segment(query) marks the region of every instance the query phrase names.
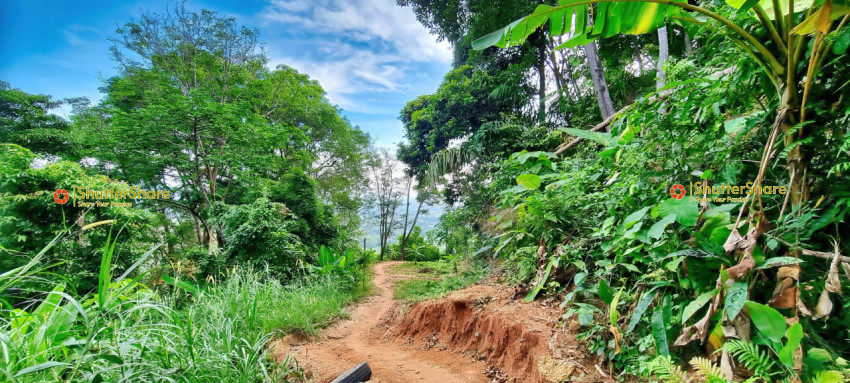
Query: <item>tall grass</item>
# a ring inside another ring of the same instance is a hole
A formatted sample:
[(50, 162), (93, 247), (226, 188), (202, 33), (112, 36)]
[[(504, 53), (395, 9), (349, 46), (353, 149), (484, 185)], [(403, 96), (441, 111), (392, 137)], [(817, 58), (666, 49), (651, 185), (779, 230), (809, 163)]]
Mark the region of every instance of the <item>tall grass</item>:
[(164, 297), (129, 277), (131, 269), (114, 280), (111, 262), (114, 243), (103, 250), (98, 293), (77, 298), (65, 293), (63, 284), (55, 284), (52, 291), (36, 294), (22, 305), (12, 308), (7, 299), (16, 294), (32, 297), (34, 293), (21, 290), (27, 280), (35, 279), (40, 255), (23, 267), (0, 274), (0, 298), (4, 306), (0, 314), (0, 381), (25, 382), (82, 381), (87, 382), (288, 382), (303, 380), (295, 361), (288, 359), (279, 364), (270, 359), (269, 340), (278, 333), (297, 331), (313, 335), (322, 324), (342, 315), (344, 304), (368, 291), (362, 278), (331, 276), (305, 279), (293, 285), (284, 285), (263, 271), (232, 269), (228, 277), (199, 291), (175, 290)]

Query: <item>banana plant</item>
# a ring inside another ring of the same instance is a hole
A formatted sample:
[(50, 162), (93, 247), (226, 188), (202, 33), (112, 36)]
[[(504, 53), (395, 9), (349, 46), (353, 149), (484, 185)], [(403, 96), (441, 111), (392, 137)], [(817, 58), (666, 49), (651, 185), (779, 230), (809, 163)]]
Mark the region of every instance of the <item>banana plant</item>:
[(319, 248), (318, 261), (318, 266), (308, 264), (310, 271), (322, 275), (326, 275), (334, 273), (346, 271), (347, 261), (353, 258), (353, 251), (349, 251), (345, 254), (335, 254), (334, 251), (323, 245)]

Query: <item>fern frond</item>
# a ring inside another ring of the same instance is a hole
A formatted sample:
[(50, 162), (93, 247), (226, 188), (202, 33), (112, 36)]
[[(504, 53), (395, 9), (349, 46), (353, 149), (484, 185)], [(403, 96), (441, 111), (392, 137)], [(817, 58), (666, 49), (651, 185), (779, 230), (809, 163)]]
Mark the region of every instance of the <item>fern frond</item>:
[(741, 364), (756, 375), (763, 377), (769, 376), (776, 366), (775, 362), (771, 358), (768, 352), (759, 349), (757, 344), (750, 342), (745, 342), (738, 340), (730, 340), (723, 345), (723, 349), (733, 356)]
[(713, 383), (726, 383), (728, 382), (725, 377), (719, 366), (714, 365), (710, 360), (702, 357), (695, 357), (690, 360), (689, 364), (691, 365), (698, 375), (704, 377), (706, 382)]
[(459, 170), (465, 165), (472, 161), (472, 154), (467, 150), (457, 147), (441, 150), (434, 154), (429, 164), (429, 167), (425, 175), (426, 182), (433, 187), (439, 182), (440, 177), (455, 171)]
[(659, 356), (652, 361), (650, 365), (650, 371), (661, 379), (668, 383), (688, 383), (689, 379), (686, 373), (668, 357), (664, 356)]

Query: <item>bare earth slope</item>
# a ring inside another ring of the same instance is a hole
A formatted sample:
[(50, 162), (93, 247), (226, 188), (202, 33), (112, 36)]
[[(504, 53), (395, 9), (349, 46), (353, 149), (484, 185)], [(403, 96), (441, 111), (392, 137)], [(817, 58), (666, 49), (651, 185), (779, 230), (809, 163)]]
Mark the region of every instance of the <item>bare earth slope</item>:
[(525, 304), (513, 299), (513, 291), (503, 285), (478, 285), (455, 292), (442, 299), (421, 302), (411, 307), (393, 299), (395, 281), (406, 277), (390, 273), (389, 269), (401, 262), (382, 262), (374, 266), (374, 283), (380, 293), (353, 307), (350, 319), (339, 322), (325, 331), (322, 339), (312, 341), (291, 335), (275, 342), (276, 357), (281, 360), (291, 353), (318, 383), (328, 382), (360, 362), (367, 362), (373, 370), (372, 382), (398, 383), (403, 382), (558, 382), (579, 379), (586, 382), (606, 381), (578, 347), (573, 335), (557, 322), (559, 310), (536, 303)]

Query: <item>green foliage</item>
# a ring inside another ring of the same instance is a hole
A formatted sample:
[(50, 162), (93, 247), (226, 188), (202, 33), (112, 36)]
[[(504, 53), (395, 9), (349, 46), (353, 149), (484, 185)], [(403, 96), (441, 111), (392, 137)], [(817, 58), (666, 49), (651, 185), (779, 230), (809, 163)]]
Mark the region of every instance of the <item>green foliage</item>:
[[(147, 248), (140, 247), (152, 242), (154, 236), (150, 229), (155, 220), (155, 214), (149, 211), (112, 205), (90, 209), (82, 206), (74, 206), (75, 187), (84, 186), (94, 190), (114, 189), (127, 190), (130, 186), (103, 176), (90, 173), (77, 164), (63, 161), (56, 162), (40, 168), (29, 166), (35, 157), (30, 151), (14, 144), (0, 144), (0, 167), (3, 171), (0, 177), (0, 191), (4, 196), (0, 201), (0, 245), (14, 255), (0, 257), (0, 270), (9, 270), (25, 264), (30, 256), (46, 247), (51, 238), (74, 227), (78, 229), (94, 222), (117, 219), (127, 224), (120, 234), (124, 256), (120, 261), (123, 266), (129, 266), (139, 259)], [(54, 246), (43, 260), (44, 265), (55, 265), (52, 271), (64, 277), (70, 288), (83, 293), (96, 289), (97, 274), (101, 260), (93, 255), (109, 243), (107, 236), (101, 231), (79, 231), (74, 241), (64, 241)], [(56, 204), (52, 196), (57, 189), (66, 189), (71, 197), (65, 205)]]
[(774, 372), (776, 366), (774, 361), (770, 357), (768, 353), (761, 350), (759, 346), (754, 343), (737, 340), (732, 339), (723, 344), (723, 349), (732, 355), (735, 359), (749, 370), (753, 371), (755, 375), (765, 378), (767, 378)]
[(204, 275), (214, 275), (233, 265), (238, 265), (248, 268), (263, 268), (266, 264), (273, 274), (284, 276), (292, 276), (296, 271), (298, 263), (306, 260), (307, 249), (301, 242), (299, 236), (292, 233), (297, 222), (285, 205), (272, 202), (264, 198), (259, 198), (249, 204), (241, 205), (220, 205), (224, 212), (218, 213), (224, 235), (228, 240), (222, 252), (214, 258), (205, 258), (196, 260)]
[(437, 262), (425, 263), (418, 264), (416, 269), (421, 270), (426, 268), (430, 270), (437, 270), (442, 276), (437, 280), (433, 280), (428, 273), (423, 275), (430, 278), (423, 279), (415, 278), (402, 280), (397, 283), (395, 287), (395, 299), (401, 299), (410, 302), (417, 302), (428, 299), (440, 298), (453, 291), (464, 288), (482, 279), (486, 274), (486, 270), (479, 265), (469, 264), (459, 273), (446, 269), (449, 263)]
[(753, 323), (758, 330), (760, 334), (775, 342), (779, 342), (785, 334), (787, 328), (785, 320), (781, 313), (771, 307), (753, 302), (746, 302), (746, 306), (750, 317)]
[(686, 373), (667, 356), (662, 356), (654, 359), (650, 368), (653, 373), (666, 382), (671, 383), (683, 383), (690, 382), (690, 379), (687, 373)]
[(336, 254), (331, 250), (322, 245), (319, 250), (317, 265), (308, 264), (308, 269), (313, 273), (323, 276), (337, 274), (335, 275), (348, 276), (358, 265), (355, 258), (357, 251), (350, 250), (343, 254)]
[(68, 121), (49, 112), (63, 105), (63, 101), (56, 101), (47, 95), (32, 95), (18, 89), (11, 89), (9, 83), (0, 80), (0, 143), (8, 143), (20, 145), (42, 154), (59, 154), (73, 158), (77, 154), (75, 150), (78, 144), (72, 132)]
[[(0, 363), (0, 370), (8, 380), (16, 382), (66, 381), (112, 381), (122, 379), (137, 381), (160, 381), (164, 380), (242, 382), (271, 381), (278, 382), (301, 381), (304, 377), (294, 360), (288, 358), (279, 364), (271, 360), (271, 352), (267, 345), (273, 334), (295, 332), (315, 334), (321, 326), (342, 315), (346, 303), (368, 292), (368, 286), (361, 278), (356, 281), (329, 276), (283, 285), (267, 271), (256, 271), (240, 268), (230, 269), (226, 279), (214, 281), (190, 297), (184, 297), (179, 289), (170, 294), (152, 291), (136, 278), (128, 278), (139, 264), (133, 265), (116, 278), (116, 270), (112, 262), (117, 259), (115, 242), (109, 242), (102, 252), (98, 293), (81, 296), (66, 293), (60, 283), (19, 308), (4, 308), (0, 317), (0, 336), (9, 351)], [(4, 295), (18, 290), (28, 279), (39, 278), (36, 267), (43, 255), (59, 241), (54, 241), (21, 268), (0, 275), (0, 286)]]
[[(414, 262), (431, 261), (436, 261), (441, 259), (441, 253), (438, 247), (432, 244), (426, 242), (426, 238), (422, 234), (422, 227), (417, 225), (413, 228), (409, 237), (405, 245), (405, 249), (406, 259)], [(398, 236), (396, 243), (390, 246), (388, 254), (389, 259), (400, 259), (402, 238), (403, 234)]]

